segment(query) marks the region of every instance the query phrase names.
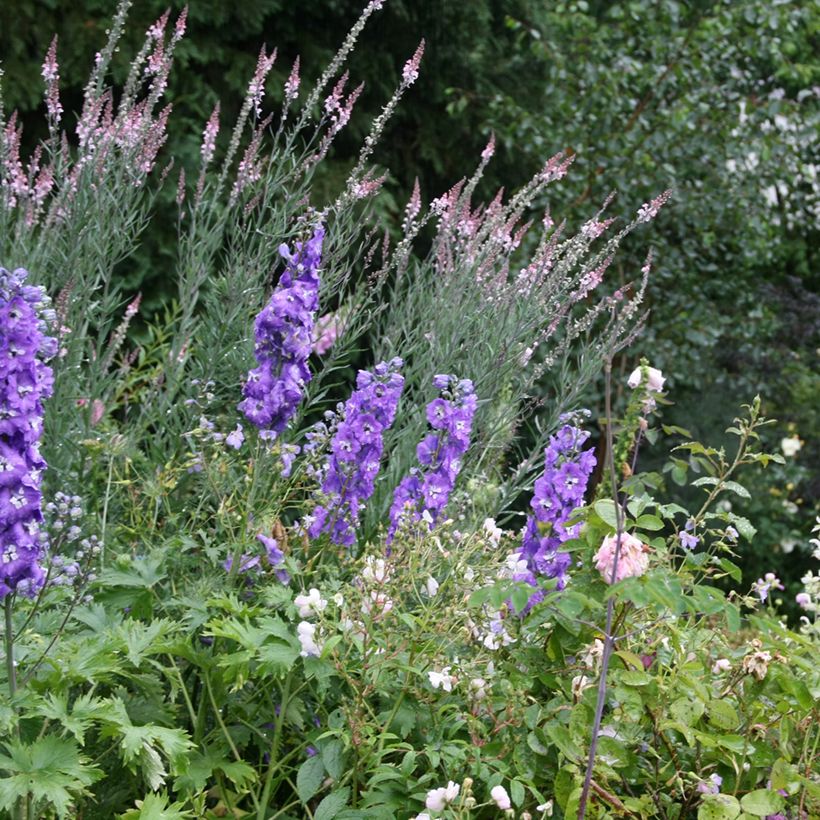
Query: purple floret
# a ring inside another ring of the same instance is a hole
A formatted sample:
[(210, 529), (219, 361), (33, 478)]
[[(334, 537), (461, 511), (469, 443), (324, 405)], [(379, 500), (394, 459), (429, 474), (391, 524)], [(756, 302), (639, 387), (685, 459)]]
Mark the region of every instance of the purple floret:
[(255, 320), (255, 355), (259, 366), (249, 372), (243, 391), (244, 398), (237, 406), (253, 424), (273, 437), (282, 433), (303, 398), (305, 387), (312, 377), (308, 365), (308, 358), (311, 352), (311, 341), (319, 299), (319, 271), (324, 230), (320, 226), (306, 243), (297, 242), (293, 254), (284, 244), (279, 251), (287, 261), (287, 266), (268, 303)]
[(48, 298), (42, 288), (24, 285), (28, 272), (19, 268), (12, 273), (0, 267), (0, 598), (15, 590), (31, 593), (42, 583), (43, 573), (39, 563), (45, 543), (45, 534), (40, 531), (42, 516), (41, 476), (47, 466), (38, 449), (43, 427), (43, 400), (51, 395), (53, 387), (53, 372), (45, 362), (57, 352), (57, 341), (46, 335), (46, 317), (53, 317)]

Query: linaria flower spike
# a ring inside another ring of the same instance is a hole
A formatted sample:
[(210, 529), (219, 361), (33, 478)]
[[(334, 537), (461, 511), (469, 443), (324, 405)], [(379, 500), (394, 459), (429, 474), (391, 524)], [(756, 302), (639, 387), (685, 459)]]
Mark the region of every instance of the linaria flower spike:
[(0, 267), (0, 598), (16, 589), (31, 592), (42, 582), (43, 574), (39, 564), (46, 535), (40, 532), (42, 517), (41, 477), (46, 464), (39, 451), (39, 442), (43, 428), (43, 400), (52, 394), (53, 372), (45, 362), (56, 354), (57, 340), (46, 335), (46, 319), (54, 319), (48, 298), (43, 288), (26, 285), (27, 271), (19, 268), (12, 273)]
[(249, 372), (243, 391), (244, 400), (237, 406), (249, 420), (272, 437), (282, 433), (303, 398), (305, 385), (312, 379), (308, 364), (316, 312), (318, 308), (319, 270), (324, 230), (320, 226), (306, 243), (297, 242), (295, 252), (291, 253), (285, 244), (279, 249), (287, 261), (287, 267), (269, 302), (256, 318), (255, 329), (256, 344), (255, 351), (258, 367)]

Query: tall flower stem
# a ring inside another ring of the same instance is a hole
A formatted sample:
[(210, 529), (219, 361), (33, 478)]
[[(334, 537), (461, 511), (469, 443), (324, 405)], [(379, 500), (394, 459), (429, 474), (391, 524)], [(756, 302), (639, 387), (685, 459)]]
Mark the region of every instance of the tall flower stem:
[(14, 662), (13, 647), (13, 629), (12, 622), (13, 594), (6, 594), (4, 601), (4, 643), (6, 660), (9, 694), (10, 699), (13, 700), (17, 690), (16, 679), (16, 671)]
[[(600, 676), (586, 771), (578, 808), (578, 820), (584, 820), (590, 792), (600, 729), (607, 690), (607, 677), (608, 667), (615, 644), (613, 629), (615, 602), (614, 596), (610, 595), (608, 602)], [(621, 549), (621, 542), (624, 529), (624, 517), (618, 494), (618, 486), (614, 458), (614, 447), (612, 427), (611, 391), (612, 360), (610, 356), (605, 363), (605, 399), (607, 454), (616, 518), (616, 542), (610, 584), (615, 584)]]

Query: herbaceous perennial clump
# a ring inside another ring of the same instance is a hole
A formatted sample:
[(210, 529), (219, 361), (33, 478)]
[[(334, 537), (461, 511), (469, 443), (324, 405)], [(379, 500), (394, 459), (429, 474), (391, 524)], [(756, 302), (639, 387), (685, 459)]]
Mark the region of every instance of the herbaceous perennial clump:
[(312, 379), (307, 360), (311, 352), (315, 318), (319, 301), (319, 271), (324, 231), (320, 226), (306, 243), (297, 242), (294, 254), (283, 244), (279, 251), (287, 261), (287, 267), (267, 304), (257, 317), (255, 324), (255, 353), (259, 366), (249, 372), (243, 391), (244, 400), (238, 406), (248, 419), (270, 437), (282, 433), (303, 398), (305, 385)]
[(42, 288), (26, 285), (27, 271), (20, 269), (10, 272), (0, 267), (0, 596), (4, 597), (14, 590), (33, 590), (42, 582), (43, 573), (39, 564), (45, 536), (40, 530), (42, 519), (41, 477), (46, 464), (39, 451), (39, 442), (43, 428), (42, 400), (51, 395), (53, 380), (52, 370), (45, 362), (55, 354), (58, 341), (46, 334), (46, 322), (53, 317), (49, 299)]
[(436, 375), (432, 381), (442, 394), (427, 405), (426, 414), (429, 423), (435, 432), (428, 433), (419, 444), (416, 451), (420, 467), (411, 468), (410, 474), (404, 477), (395, 490), (390, 513), (390, 526), (387, 541), (391, 542), (397, 530), (403, 525), (420, 521), (427, 512), (430, 525), (434, 524), (446, 506), (461, 468), (463, 457), (470, 445), (470, 435), (477, 404), (473, 383), (467, 379), (459, 380), (454, 375)]
[(373, 493), (384, 447), (383, 434), (393, 424), (405, 379), (398, 371), (404, 363), (398, 357), (390, 361), (378, 364), (372, 372), (359, 371), (355, 390), (342, 408), (330, 444), (330, 450), (322, 472), (319, 502), (309, 522), (308, 533), (313, 539), (326, 532), (333, 542), (340, 545), (352, 546), (356, 539), (355, 529), (365, 503)]
[(528, 516), (522, 538), (521, 558), (527, 561), (528, 572), (517, 578), (535, 584), (535, 574), (557, 579), (557, 589), (566, 587), (567, 573), (571, 559), (569, 553), (559, 550), (563, 543), (577, 536), (579, 524), (567, 526), (572, 513), (584, 503), (584, 496), (589, 478), (596, 463), (595, 455), (589, 450), (580, 450), (589, 437), (589, 433), (567, 423), (551, 438), (545, 450), (544, 473), (535, 483), (531, 506), (534, 514)]

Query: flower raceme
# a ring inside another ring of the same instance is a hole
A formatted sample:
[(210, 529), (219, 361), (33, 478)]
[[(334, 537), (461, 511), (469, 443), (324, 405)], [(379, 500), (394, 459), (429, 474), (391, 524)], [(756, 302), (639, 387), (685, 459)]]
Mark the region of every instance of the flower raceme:
[(404, 377), (398, 372), (403, 363), (399, 357), (379, 364), (371, 372), (359, 370), (355, 390), (343, 407), (330, 442), (330, 450), (321, 473), (322, 477), (318, 504), (308, 522), (308, 534), (313, 539), (326, 532), (337, 545), (353, 546), (356, 539), (355, 531), (361, 511), (373, 492), (383, 450), (383, 434), (393, 423), (404, 383)]
[(43, 573), (39, 564), (46, 535), (40, 531), (42, 516), (41, 476), (46, 464), (39, 451), (39, 442), (43, 428), (43, 400), (51, 395), (53, 383), (52, 370), (45, 362), (57, 352), (57, 339), (46, 335), (47, 321), (54, 318), (44, 289), (24, 284), (29, 274), (22, 268), (12, 272), (0, 267), (0, 598), (15, 590), (34, 591), (42, 581)]
[[(577, 536), (579, 525), (567, 525), (574, 510), (583, 505), (588, 480), (597, 461), (592, 451), (581, 449), (590, 434), (566, 423), (550, 440), (545, 450), (544, 473), (535, 483), (531, 506), (534, 513), (528, 517), (524, 530), (520, 558), (527, 563), (527, 571), (514, 574), (514, 579), (535, 585), (535, 574), (557, 579), (557, 587), (562, 590), (566, 585), (570, 555), (560, 550), (561, 544)], [(530, 606), (544, 597), (539, 593), (530, 599)]]
[(305, 385), (312, 379), (308, 364), (319, 297), (319, 271), (324, 230), (319, 226), (308, 241), (296, 243), (294, 253), (283, 244), (279, 251), (287, 261), (287, 266), (268, 303), (255, 320), (255, 355), (259, 365), (248, 373), (239, 408), (249, 420), (271, 438), (282, 433), (303, 398)]
[(469, 379), (460, 380), (451, 375), (436, 375), (433, 381), (442, 394), (427, 405), (426, 414), (432, 431), (417, 446), (417, 456), (421, 466), (413, 469), (396, 487), (390, 513), (390, 525), (388, 533), (388, 544), (392, 541), (400, 526), (426, 519), (433, 526), (447, 505), (462, 463), (462, 458), (469, 447), (472, 424), (477, 405), (473, 384)]

